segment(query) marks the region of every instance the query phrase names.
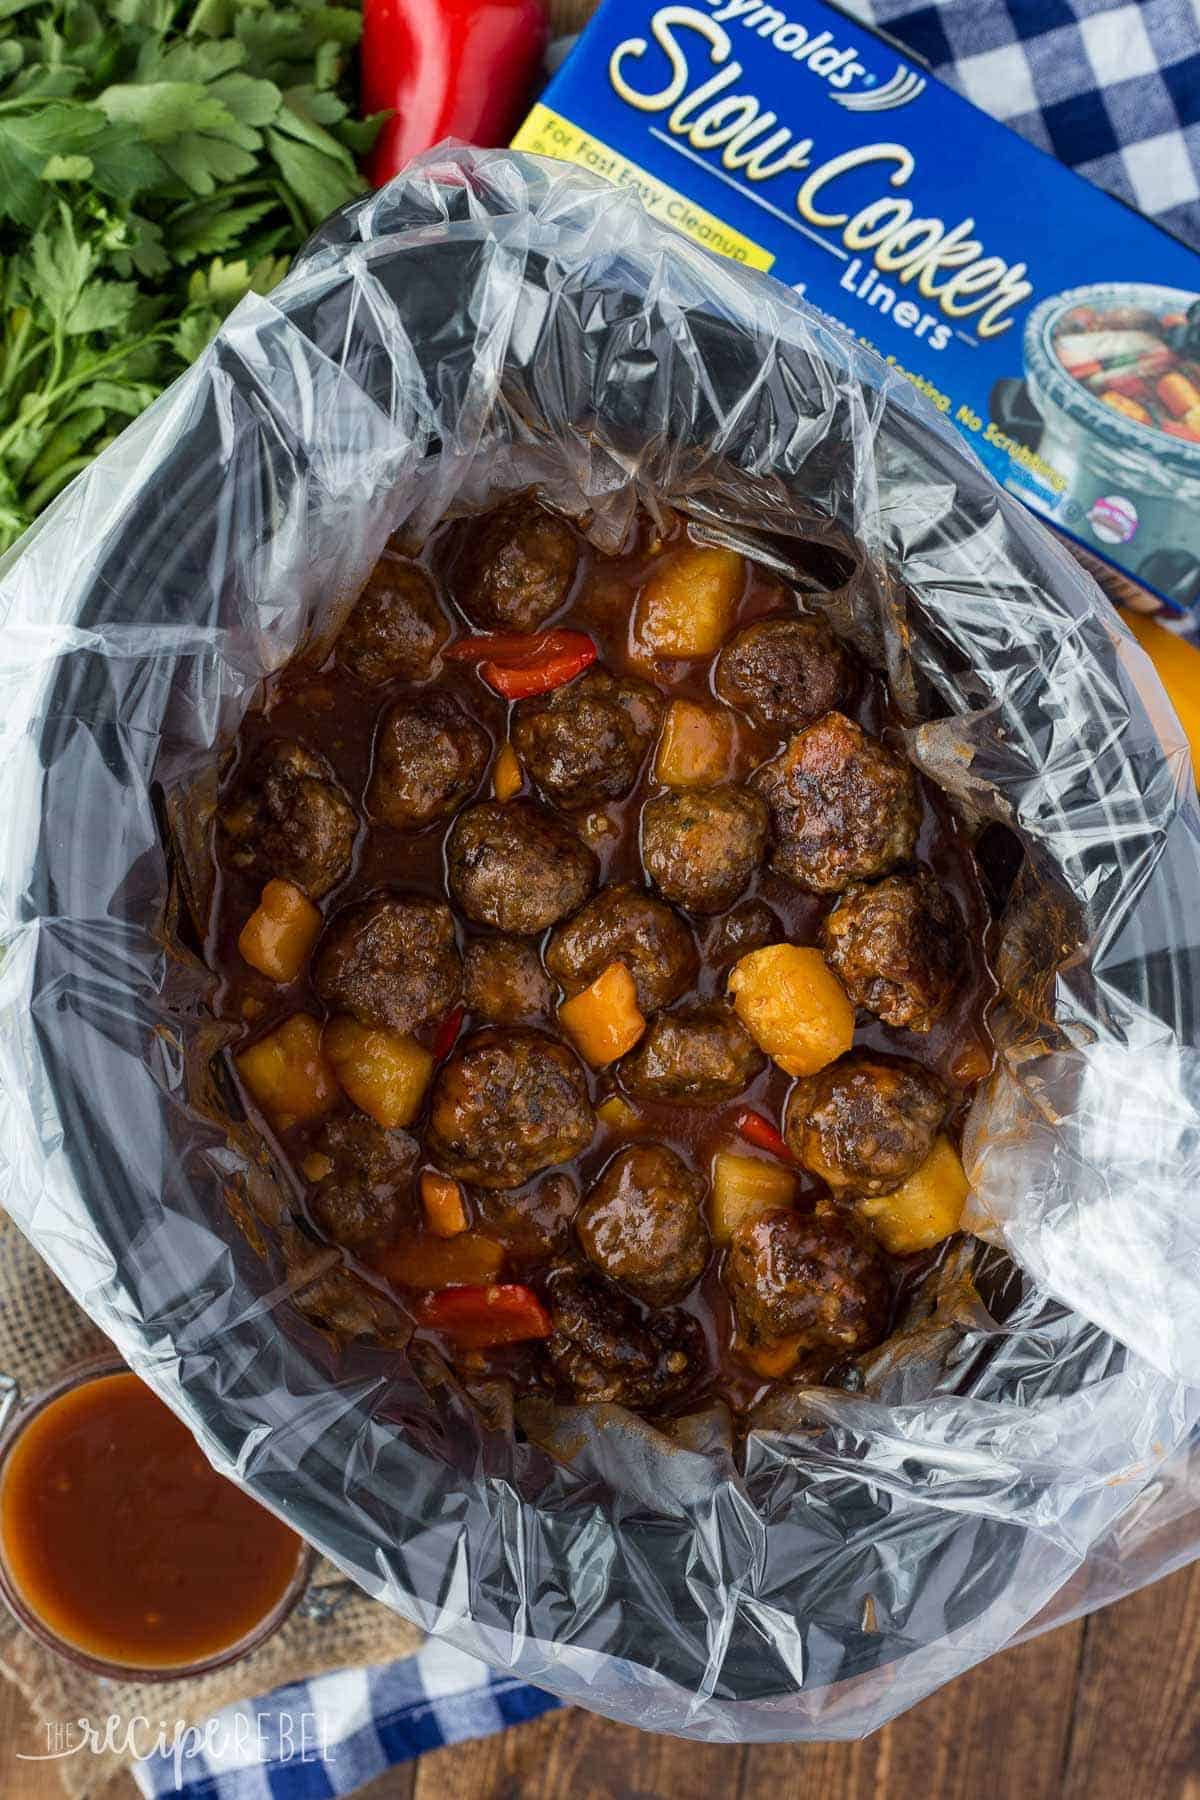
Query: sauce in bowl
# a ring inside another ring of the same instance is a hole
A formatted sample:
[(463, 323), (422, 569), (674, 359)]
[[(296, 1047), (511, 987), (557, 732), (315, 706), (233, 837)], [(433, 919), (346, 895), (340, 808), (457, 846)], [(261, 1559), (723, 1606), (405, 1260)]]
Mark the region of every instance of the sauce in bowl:
[(0, 1464), (0, 1584), (17, 1617), (40, 1638), (90, 1667), (163, 1676), (198, 1672), (256, 1648), (285, 1616), (305, 1585), (312, 1554), (296, 1534), (211, 1467), (186, 1427), (137, 1376), (126, 1370), (95, 1372), (44, 1399), (18, 1420)]

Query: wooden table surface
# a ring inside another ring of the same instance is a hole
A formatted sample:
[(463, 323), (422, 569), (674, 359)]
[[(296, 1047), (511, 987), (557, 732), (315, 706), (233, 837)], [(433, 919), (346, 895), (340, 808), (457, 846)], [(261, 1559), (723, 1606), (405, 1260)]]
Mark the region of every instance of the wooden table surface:
[[(1200, 1800), (1200, 1569), (1200, 1564), (1094, 1616), (992, 1659), (863, 1743), (835, 1745), (708, 1746), (644, 1733), (568, 1708), (493, 1738), (446, 1749), (389, 1772), (359, 1791), (364, 1800), (648, 1800), (736, 1800), (766, 1792), (775, 1800), (911, 1800)], [(0, 1683), (0, 1800), (61, 1800), (62, 1789), (54, 1767), (18, 1760), (46, 1748), (43, 1734), (12, 1689)], [(595, 0), (547, 0), (555, 30), (575, 29), (591, 11)], [(131, 1778), (110, 1785), (104, 1800), (133, 1800), (138, 1791)]]
[[(1200, 1800), (1200, 1564), (1102, 1612), (991, 1660), (863, 1743), (840, 1745), (708, 1746), (642, 1733), (569, 1708), (489, 1739), (444, 1750), (388, 1772), (360, 1791), (363, 1800), (696, 1800), (736, 1800), (765, 1793), (777, 1800), (1086, 1800)], [(9, 1687), (0, 1688), (0, 1800), (62, 1800), (54, 1768), (16, 1760), (19, 1752), (36, 1755), (46, 1742)], [(135, 1800), (135, 1783), (123, 1780), (110, 1785), (104, 1800)]]

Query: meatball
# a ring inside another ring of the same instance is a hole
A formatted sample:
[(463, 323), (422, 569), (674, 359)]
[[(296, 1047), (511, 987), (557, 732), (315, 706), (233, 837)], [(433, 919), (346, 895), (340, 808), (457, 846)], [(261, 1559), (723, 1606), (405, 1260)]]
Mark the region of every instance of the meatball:
[(631, 885), (607, 886), (553, 933), (544, 952), (547, 967), (569, 993), (579, 992), (614, 961), (623, 961), (635, 981), (639, 1008), (647, 1016), (682, 995), (692, 984), (700, 968), (697, 950), (689, 927), (666, 904)]
[(466, 915), (474, 921), (514, 935), (536, 935), (576, 909), (589, 893), (596, 879), (596, 857), (568, 826), (527, 800), (504, 803), (484, 802), (468, 808), (457, 817), (447, 842), (449, 888)]
[(443, 903), (415, 895), (381, 895), (349, 907), (335, 916), (320, 940), (312, 965), (312, 983), (321, 1000), (333, 1010), (349, 1012), (360, 1024), (409, 1033), (442, 1016), (457, 1000), (461, 983), (461, 962), (455, 939), (454, 920), (449, 908)]
[(694, 1102), (727, 1099), (741, 1093), (765, 1066), (765, 1057), (732, 1011), (720, 1002), (657, 1015), (634, 1050), (618, 1064), (620, 1078), (628, 1093), (647, 1100)]
[(438, 655), (449, 634), (449, 624), (441, 611), (430, 579), (418, 566), (386, 552), (369, 578), (336, 643), (335, 661), (367, 685), (375, 686), (395, 680), (422, 681), (429, 678)]
[(641, 1319), (630, 1302), (596, 1276), (570, 1263), (562, 1263), (552, 1270), (547, 1280), (547, 1300), (554, 1328), (545, 1346), (554, 1372), (581, 1401), (620, 1403), (636, 1409), (663, 1406), (678, 1399), (705, 1373), (706, 1353), (703, 1331), (697, 1320), (682, 1311), (659, 1311)]
[(877, 1195), (893, 1191), (927, 1158), (948, 1111), (947, 1096), (936, 1078), (915, 1062), (887, 1060), (859, 1051), (798, 1082), (788, 1098), (784, 1137), (797, 1160), (838, 1194)]
[(394, 1305), (348, 1267), (330, 1265), (331, 1250), (314, 1243), (308, 1234), (294, 1227), (284, 1227), (279, 1234), (291, 1302), (312, 1324), (343, 1342), (361, 1338), (377, 1343), (400, 1344), (411, 1338), (411, 1326)]
[(233, 865), (265, 876), (289, 879), (313, 899), (319, 899), (349, 871), (358, 824), (355, 810), (335, 780), (327, 760), (300, 743), (282, 739), (269, 742), (255, 756), (230, 805), (221, 810), (219, 822)]
[(376, 738), (374, 767), (366, 799), (373, 816), (400, 830), (418, 830), (451, 813), (476, 787), (490, 753), (490, 737), (450, 696), (434, 695), (397, 704), (385, 713)]
[(309, 1198), (309, 1209), (316, 1225), (332, 1241), (351, 1249), (393, 1236), (410, 1211), (410, 1185), (418, 1157), (418, 1143), (405, 1131), (385, 1131), (361, 1112), (327, 1121), (315, 1142), (315, 1152), (331, 1165), (326, 1173), (318, 1178)]
[(679, 1300), (699, 1279), (708, 1258), (709, 1240), (701, 1211), (707, 1184), (667, 1147), (651, 1144), (632, 1147), (619, 1153), (607, 1166), (577, 1215), (576, 1231), (585, 1254), (600, 1272), (649, 1306), (660, 1306)]
[(821, 1348), (858, 1351), (873, 1347), (886, 1333), (890, 1300), (889, 1285), (882, 1259), (874, 1246), (826, 1202), (809, 1215), (787, 1207), (745, 1219), (732, 1234), (723, 1273), (741, 1335), (752, 1345), (797, 1338), (801, 1350)]
[(466, 539), (454, 570), (455, 596), (470, 621), (479, 628), (533, 631), (565, 602), (574, 579), (580, 554), (575, 532), (565, 518), (544, 509), (528, 494), (518, 496), (464, 531)]
[(891, 876), (874, 885), (852, 885), (827, 916), (822, 930), (826, 960), (837, 973), (855, 1004), (867, 1008), (888, 1024), (927, 1033), (946, 1009), (963, 968), (964, 947), (960, 919), (949, 897), (930, 873)]
[(512, 736), (516, 750), (535, 781), (553, 802), (568, 808), (590, 806), (623, 796), (632, 788), (649, 745), (657, 733), (663, 702), (655, 689), (638, 679), (617, 676), (595, 667), (581, 677), (546, 696), (521, 702), (516, 708)]
[(580, 1063), (564, 1044), (532, 1029), (487, 1029), (470, 1037), (443, 1065), (434, 1083), (427, 1141), (428, 1152), (446, 1172), (484, 1188), (515, 1188), (543, 1169), (569, 1160), (589, 1143), (596, 1125)]
[(517, 1191), (497, 1189), (478, 1189), (473, 1194), (474, 1206), (484, 1231), (494, 1233), (503, 1243), (509, 1257), (543, 1259), (565, 1252), (569, 1246), (571, 1224), (579, 1207), (580, 1195), (574, 1180), (564, 1172), (556, 1170), (530, 1186)]
[(706, 959), (710, 965), (718, 968), (730, 965), (752, 950), (783, 941), (787, 935), (786, 929), (770, 907), (759, 899), (750, 899), (735, 907), (712, 926), (706, 946)]
[(642, 859), (646, 870), (666, 898), (693, 912), (703, 914), (721, 912), (740, 896), (763, 857), (768, 835), (768, 810), (760, 796), (744, 787), (728, 784), (704, 790), (686, 790), (659, 795), (647, 801), (642, 811)]
[(792, 739), (780, 755), (757, 770), (751, 779), (769, 805), (776, 843), (771, 863), (779, 873), (818, 893), (841, 892), (853, 881), (881, 875), (913, 855), (920, 819), (918, 792), (912, 768), (842, 714), (833, 711)]
[(763, 729), (794, 733), (840, 705), (853, 685), (852, 662), (823, 619), (811, 616), (779, 616), (758, 620), (737, 633), (720, 652), (715, 669), (715, 689), (725, 701), (747, 713)]
[(463, 999), (468, 1010), (481, 1014), (490, 1021), (501, 1024), (521, 1023), (547, 1013), (552, 1003), (551, 985), (535, 948), (517, 939), (497, 936), (473, 941), (466, 949), (463, 967)]

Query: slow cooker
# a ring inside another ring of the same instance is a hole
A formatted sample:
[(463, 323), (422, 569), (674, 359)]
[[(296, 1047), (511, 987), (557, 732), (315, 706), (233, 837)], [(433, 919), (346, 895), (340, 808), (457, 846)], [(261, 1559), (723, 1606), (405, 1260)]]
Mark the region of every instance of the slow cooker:
[[(711, 1739), (859, 1737), (1016, 1637), (1059, 1593), (1191, 1431), (1200, 1406), (1200, 1096), (1195, 894), (1200, 884), (1200, 826), (1171, 712), (1148, 666), (1091, 581), (902, 379), (772, 281), (718, 260), (647, 216), (632, 193), (531, 155), (442, 149), (329, 222), (279, 290), (244, 302), (194, 369), (63, 495), (0, 573), (0, 1200), (134, 1367), (187, 1418), (210, 1456), (390, 1606), (490, 1662), (618, 1719)], [(639, 498), (661, 496), (707, 532), (776, 562), (881, 669), (912, 719), (911, 750), (975, 829), (990, 820), (1016, 842), (1021, 866), (1000, 919), (1001, 1064), (976, 1146), (982, 1214), (941, 1270), (918, 1336), (859, 1392), (809, 1390), (740, 1443), (714, 1414), (682, 1421), (670, 1437), (612, 1406), (517, 1421), (501, 1397), (486, 1416), (445, 1370), (386, 1346), (333, 1347), (296, 1306), (271, 1238), (272, 1180), (204, 1101), (206, 977), (171, 844), (197, 815), (183, 804), (273, 671), (306, 639), (336, 628), (390, 534), (535, 480), (607, 542)]]

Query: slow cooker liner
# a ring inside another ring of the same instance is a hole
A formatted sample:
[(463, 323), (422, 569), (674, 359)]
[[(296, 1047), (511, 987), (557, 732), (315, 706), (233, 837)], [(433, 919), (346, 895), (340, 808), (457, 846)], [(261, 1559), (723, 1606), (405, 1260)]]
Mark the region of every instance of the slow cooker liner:
[[(1077, 934), (1053, 979), (1054, 1027), (1006, 1008), (1004, 1109), (1038, 1117), (1041, 1064), (1054, 1062), (1057, 1104), (1096, 1044), (1194, 1047), (1200, 1014), (1189, 900), (1200, 881), (1196, 829), (1161, 697), (1090, 583), (906, 385), (771, 283), (721, 264), (645, 218), (630, 197), (526, 155), (436, 152), (377, 196), (335, 215), (270, 301), (246, 301), (193, 374), (109, 454), (42, 527), (84, 563), (70, 635), (37, 721), (42, 820), (5, 979), (27, 982), (47, 1179), (33, 1182), (35, 1155), (12, 1156), (7, 1204), (91, 1312), (201, 1436), (209, 1453), (390, 1604), (489, 1660), (617, 1717), (705, 1737), (857, 1736), (1010, 1639), (1054, 1595), (1193, 1424), (1195, 1365), (1141, 1356), (1135, 1320), (1118, 1338), (1023, 1278), (998, 1246), (968, 1239), (937, 1276), (951, 1286), (968, 1269), (993, 1310), (959, 1309), (918, 1354), (883, 1360), (864, 1394), (808, 1393), (736, 1453), (720, 1412), (687, 1422), (672, 1441), (616, 1408), (559, 1410), (536, 1434), (490, 1430), (448, 1377), (361, 1344), (339, 1353), (294, 1309), (274, 1258), (258, 1255), (221, 1201), (240, 1169), (227, 1137), (188, 1104), (188, 1039), (203, 1020), (203, 985), (154, 931), (170, 900), (161, 802), (229, 738), (260, 674), (342, 611), (390, 531), (538, 477), (591, 508), (594, 535), (613, 537), (636, 495), (659, 493), (719, 535), (794, 563), (810, 588), (813, 540), (857, 567), (829, 609), (862, 642), (882, 649), (895, 689), (942, 716), (912, 744), (976, 816), (1000, 817), (1020, 838), (1054, 908), (1067, 901)], [(0, 597), (30, 573), (19, 548), (0, 573)]]

